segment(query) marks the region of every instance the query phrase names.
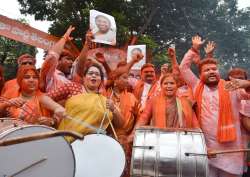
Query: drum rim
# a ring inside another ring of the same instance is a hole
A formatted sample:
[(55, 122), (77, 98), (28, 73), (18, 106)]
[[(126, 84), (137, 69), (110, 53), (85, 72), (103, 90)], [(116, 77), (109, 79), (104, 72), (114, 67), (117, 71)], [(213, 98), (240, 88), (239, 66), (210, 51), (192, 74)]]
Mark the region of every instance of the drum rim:
[[(53, 130), (57, 130), (56, 129), (48, 126), (45, 126), (45, 125), (32, 125), (33, 124), (23, 125), (23, 126), (19, 126), (19, 127), (13, 127), (13, 128), (9, 129), (1, 133), (0, 133), (0, 139), (1, 139), (7, 136), (9, 134), (15, 131), (16, 130), (24, 129), (24, 128), (30, 128), (30, 127), (43, 127), (43, 128), (46, 128), (49, 129), (53, 131)], [(71, 144), (65, 139), (64, 135), (63, 138), (67, 144), (70, 147), (71, 152), (73, 156), (73, 161), (74, 161), (74, 170), (73, 170), (73, 176), (72, 177), (75, 177), (75, 173), (76, 173), (76, 158), (75, 158), (75, 154), (74, 154), (73, 148), (72, 148)], [(1, 134), (3, 134), (3, 133), (6, 132), (2, 137)], [(9, 132), (6, 132), (6, 131), (9, 131)]]

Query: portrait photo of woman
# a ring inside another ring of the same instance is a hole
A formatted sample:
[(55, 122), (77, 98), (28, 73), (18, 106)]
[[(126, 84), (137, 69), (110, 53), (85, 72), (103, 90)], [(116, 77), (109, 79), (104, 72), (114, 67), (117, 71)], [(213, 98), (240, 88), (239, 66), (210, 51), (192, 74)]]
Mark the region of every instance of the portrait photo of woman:
[(107, 14), (94, 10), (90, 10), (90, 28), (94, 36), (93, 42), (102, 43), (111, 45), (115, 45), (116, 43), (116, 25), (114, 17), (111, 16)]

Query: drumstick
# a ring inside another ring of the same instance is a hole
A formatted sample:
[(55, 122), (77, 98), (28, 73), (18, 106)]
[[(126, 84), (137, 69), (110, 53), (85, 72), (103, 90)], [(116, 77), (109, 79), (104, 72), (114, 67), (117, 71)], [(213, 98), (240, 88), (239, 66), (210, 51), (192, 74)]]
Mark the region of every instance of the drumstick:
[(220, 154), (235, 153), (246, 152), (250, 152), (250, 149), (231, 149), (229, 150), (218, 150), (208, 151), (208, 153), (207, 154), (203, 153), (196, 153), (186, 152), (185, 155), (188, 156), (207, 156), (212, 158), (216, 157), (216, 155)]
[[(109, 123), (114, 134), (116, 140), (118, 141), (118, 137), (112, 123), (108, 116), (106, 116), (103, 118), (107, 117), (107, 118), (109, 121)], [(107, 114), (106, 111), (105, 114)]]
[(86, 127), (100, 133), (105, 134), (106, 134), (106, 131), (100, 128), (99, 129), (85, 122), (80, 120), (81, 119), (70, 117), (72, 116), (67, 115), (65, 118), (73, 121), (84, 126), (85, 127)]
[(8, 177), (13, 177), (19, 174), (28, 169), (33, 167), (38, 164), (44, 162), (46, 159), (47, 161), (47, 158), (43, 158), (39, 160), (35, 162), (34, 162), (26, 167), (11, 175)]
[[(116, 140), (118, 141), (118, 137), (115, 130), (111, 120), (109, 119), (108, 115), (107, 115), (109, 110), (106, 109), (106, 112), (104, 114), (100, 127), (101, 128), (103, 124), (104, 119), (107, 117), (108, 120), (114, 135)], [(114, 93), (112, 88), (111, 90), (111, 94), (109, 98), (110, 100), (112, 97)]]
[(55, 131), (46, 132), (42, 133), (37, 133), (27, 136), (18, 136), (20, 137), (11, 138), (4, 140), (0, 140), (0, 146), (5, 146), (17, 144), (23, 143), (31, 141), (44, 139), (52, 137), (61, 136), (71, 136), (75, 138), (83, 140), (84, 136), (76, 132), (70, 131), (59, 131), (55, 130)]

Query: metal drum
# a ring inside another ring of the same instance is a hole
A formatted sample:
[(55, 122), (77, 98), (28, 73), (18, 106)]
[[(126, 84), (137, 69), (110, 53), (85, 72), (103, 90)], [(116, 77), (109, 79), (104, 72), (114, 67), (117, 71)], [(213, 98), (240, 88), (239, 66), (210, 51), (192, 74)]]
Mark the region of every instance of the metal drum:
[[(58, 137), (54, 137), (22, 143), (12, 145), (4, 146), (0, 146), (0, 176), (3, 177), (74, 177), (75, 171), (75, 161), (74, 154), (70, 145), (62, 136)], [(54, 129), (46, 126), (38, 125), (24, 125), (12, 126), (13, 121), (9, 121), (9, 126), (13, 128), (11, 128), (1, 132), (0, 135), (0, 141), (5, 140), (22, 136), (26, 136), (38, 133), (42, 133), (54, 131)], [(4, 128), (6, 129), (6, 125), (8, 125), (8, 122), (5, 122)]]
[(162, 129), (147, 127), (143, 127), (136, 130), (134, 140), (131, 165), (131, 176), (134, 177), (201, 177), (208, 177), (208, 161), (207, 156), (203, 156), (187, 155), (187, 153), (202, 154), (206, 154), (207, 152), (206, 148), (205, 141), (203, 134), (200, 130), (184, 129)]

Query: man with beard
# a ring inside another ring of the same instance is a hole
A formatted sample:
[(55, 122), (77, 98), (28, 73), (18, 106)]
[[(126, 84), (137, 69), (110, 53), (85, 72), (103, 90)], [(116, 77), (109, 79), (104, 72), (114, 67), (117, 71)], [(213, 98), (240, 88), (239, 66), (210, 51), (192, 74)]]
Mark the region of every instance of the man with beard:
[[(192, 88), (197, 104), (197, 116), (204, 134), (208, 150), (216, 150), (239, 149), (244, 148), (244, 141), (242, 137), (240, 126), (239, 113), (240, 104), (242, 99), (250, 99), (250, 96), (244, 90), (240, 89), (229, 91), (225, 89), (226, 84), (224, 80), (220, 79), (220, 76), (217, 65), (217, 61), (213, 58), (207, 58), (200, 61), (199, 55), (199, 51), (204, 42), (199, 36), (192, 37), (192, 48), (186, 53), (180, 66), (181, 73), (184, 79)], [(231, 154), (226, 154), (218, 155), (214, 158), (209, 159), (209, 177), (236, 177), (242, 175), (243, 169), (244, 153), (233, 153)], [(198, 64), (199, 68), (200, 79), (197, 78), (190, 69), (192, 62)], [(210, 43), (207, 45), (211, 45), (210, 52), (212, 53), (215, 47), (214, 43)], [(249, 81), (244, 86), (249, 88)], [(229, 84), (233, 84), (231, 81)], [(239, 86), (243, 88), (243, 85)]]
[(143, 65), (141, 69), (141, 80), (138, 81), (135, 87), (133, 92), (134, 94), (141, 106), (141, 110), (143, 110), (146, 104), (146, 101), (156, 94), (160, 87), (156, 79), (156, 75), (154, 65), (149, 63), (147, 63)]
[(64, 49), (66, 42), (74, 39), (70, 36), (75, 27), (70, 26), (65, 33), (61, 39), (51, 48), (46, 57), (40, 72), (40, 90), (48, 92), (61, 86), (72, 81), (75, 82), (82, 83), (82, 76), (85, 66), (91, 63), (91, 61), (87, 59), (87, 54), (93, 35), (89, 30), (86, 34), (85, 42), (83, 47), (79, 55), (76, 59), (68, 50)]

